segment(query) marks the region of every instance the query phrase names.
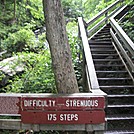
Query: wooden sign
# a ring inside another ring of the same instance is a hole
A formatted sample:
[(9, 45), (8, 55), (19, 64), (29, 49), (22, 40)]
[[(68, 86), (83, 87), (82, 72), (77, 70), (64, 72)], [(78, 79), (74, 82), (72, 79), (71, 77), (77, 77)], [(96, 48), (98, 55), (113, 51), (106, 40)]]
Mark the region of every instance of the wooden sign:
[(66, 97), (47, 97), (43, 96), (45, 97), (23, 97), (22, 100), (21, 105), (22, 103), (22, 110), (25, 111), (32, 110), (37, 111), (35, 110), (45, 111), (49, 110), (53, 111), (59, 110), (63, 111), (61, 110), (82, 110), (87, 109), (85, 110), (94, 109), (104, 109), (105, 103), (104, 97), (68, 97), (70, 96)]
[(77, 94), (58, 95), (54, 94), (8, 94), (10, 95), (4, 94), (0, 94), (0, 115), (20, 115), (21, 117), (21, 122), (25, 124), (95, 124), (104, 123), (105, 121), (105, 114), (104, 110), (105, 106), (105, 100), (104, 96), (93, 96), (89, 93), (82, 93)]
[(49, 112), (51, 111), (43, 112), (31, 112), (23, 111), (21, 115), (22, 115), (21, 118), (22, 118), (22, 122), (28, 124), (95, 124), (104, 123), (105, 121), (105, 112), (103, 111), (53, 111)]

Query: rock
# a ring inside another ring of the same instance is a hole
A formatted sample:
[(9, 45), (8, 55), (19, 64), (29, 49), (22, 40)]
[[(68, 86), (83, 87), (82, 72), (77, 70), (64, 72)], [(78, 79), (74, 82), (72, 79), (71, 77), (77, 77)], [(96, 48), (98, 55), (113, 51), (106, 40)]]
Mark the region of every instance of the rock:
[(16, 74), (24, 71), (24, 65), (23, 64), (19, 62), (19, 60), (18, 56), (13, 57), (9, 58), (8, 58), (1, 61), (0, 64), (0, 71), (1, 71), (5, 74), (11, 76), (15, 75)]
[(16, 56), (14, 57), (8, 58), (1, 61), (0, 62), (0, 69), (1, 73), (5, 74), (0, 76), (2, 77), (0, 81), (0, 86), (3, 87), (7, 84), (9, 79), (15, 75), (20, 73), (24, 71), (24, 64), (19, 61), (19, 58), (21, 57)]

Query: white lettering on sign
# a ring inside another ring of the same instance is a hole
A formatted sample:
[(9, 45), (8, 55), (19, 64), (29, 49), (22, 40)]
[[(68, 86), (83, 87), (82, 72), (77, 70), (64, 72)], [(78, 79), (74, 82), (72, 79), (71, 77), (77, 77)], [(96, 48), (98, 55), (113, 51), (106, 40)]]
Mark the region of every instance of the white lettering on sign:
[(55, 114), (48, 114), (47, 117), (48, 121), (56, 121), (57, 119), (57, 115)]
[(43, 100), (24, 100), (24, 106), (27, 107), (54, 107), (55, 105), (55, 100), (47, 100), (49, 101)]
[(66, 100), (66, 107), (98, 107), (98, 102), (99, 104), (98, 100), (68, 100), (70, 99)]
[(78, 121), (78, 114), (60, 114), (60, 120), (63, 121)]
[(23, 103), (24, 110), (25, 108), (27, 109), (33, 107), (31, 108), (37, 109), (35, 108), (39, 109), (37, 108), (43, 108), (43, 107), (47, 109), (47, 107), (50, 111), (51, 107), (54, 111), (53, 107), (54, 108), (56, 109), (60, 109), (79, 108), (77, 109), (81, 108), (96, 108), (100, 106), (101, 106), (101, 104), (100, 100), (96, 98), (94, 100), (93, 98), (87, 99), (80, 98), (74, 99), (70, 98), (60, 99), (62, 98), (58, 99), (47, 99), (49, 98), (43, 99), (45, 98), (41, 99), (32, 98), (34, 99), (26, 99), (28, 98), (24, 99), (22, 105)]
[[(78, 119), (78, 114), (60, 114), (59, 117), (60, 121), (78, 121), (79, 117)], [(57, 121), (57, 115), (55, 114), (47, 114), (47, 120), (50, 121)]]

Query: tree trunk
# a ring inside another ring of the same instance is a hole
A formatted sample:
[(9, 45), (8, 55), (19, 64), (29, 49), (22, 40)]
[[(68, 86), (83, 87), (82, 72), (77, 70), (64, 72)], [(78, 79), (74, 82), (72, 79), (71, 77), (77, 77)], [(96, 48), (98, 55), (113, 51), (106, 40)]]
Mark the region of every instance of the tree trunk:
[(78, 87), (78, 86), (74, 70), (72, 63), (72, 58), (70, 48), (68, 41), (67, 34), (65, 26), (65, 22), (63, 14), (63, 11), (60, 0), (43, 0), (43, 2), (45, 14), (46, 29), (47, 33), (46, 32), (48, 42), (50, 47), (51, 54), (52, 60), (53, 70), (54, 72), (57, 89), (59, 93), (74, 93), (79, 92)]
[[(47, 33), (46, 32), (48, 42), (50, 47), (51, 54), (52, 60), (53, 70), (54, 72), (57, 89), (59, 93), (75, 93), (79, 92), (78, 86), (74, 70), (72, 62), (72, 58), (70, 48), (68, 41), (67, 34), (65, 26), (65, 22), (64, 18), (63, 11), (60, 0), (43, 0), (43, 3), (45, 14), (46, 29)], [(62, 134), (81, 134), (78, 132), (62, 132)]]

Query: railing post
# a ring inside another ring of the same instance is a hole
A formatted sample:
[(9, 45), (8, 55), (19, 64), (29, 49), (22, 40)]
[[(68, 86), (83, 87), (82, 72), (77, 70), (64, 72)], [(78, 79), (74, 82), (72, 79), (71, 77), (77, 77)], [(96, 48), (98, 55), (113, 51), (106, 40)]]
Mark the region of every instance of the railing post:
[(106, 19), (105, 23), (108, 24), (108, 12), (106, 12), (105, 15)]

